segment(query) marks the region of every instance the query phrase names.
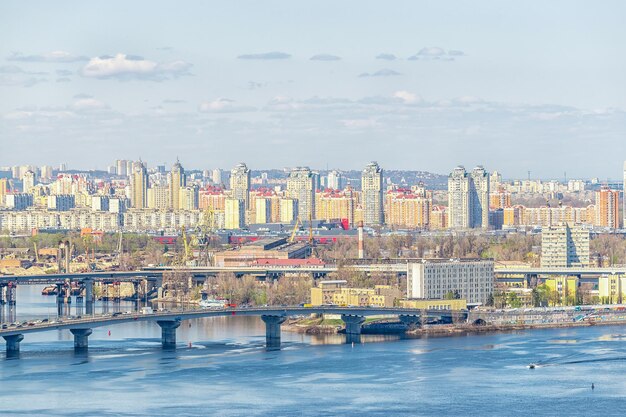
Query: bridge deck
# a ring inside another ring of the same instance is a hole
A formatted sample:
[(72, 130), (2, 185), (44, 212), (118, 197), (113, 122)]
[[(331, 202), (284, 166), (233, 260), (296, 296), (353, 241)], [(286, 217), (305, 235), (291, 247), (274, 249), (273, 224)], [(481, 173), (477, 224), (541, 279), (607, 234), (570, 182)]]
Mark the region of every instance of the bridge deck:
[[(80, 319), (65, 319), (55, 322), (39, 323), (32, 326), (25, 326), (20, 328), (12, 327), (5, 329), (0, 329), (0, 336), (6, 336), (64, 329), (82, 329), (100, 327), (137, 321), (175, 321), (208, 317), (233, 316), (289, 316), (306, 315), (314, 313), (321, 314), (342, 314), (358, 316), (387, 315), (398, 315), (419, 316), (423, 314), (424, 310), (398, 308), (324, 307), (307, 308), (301, 307), (269, 307), (265, 308), (210, 309), (156, 312), (151, 314), (144, 314), (138, 313), (124, 314), (114, 317), (109, 315), (84, 317)], [(465, 318), (467, 311), (433, 310), (425, 310), (427, 316), (432, 317), (450, 317), (454, 314), (459, 314)]]

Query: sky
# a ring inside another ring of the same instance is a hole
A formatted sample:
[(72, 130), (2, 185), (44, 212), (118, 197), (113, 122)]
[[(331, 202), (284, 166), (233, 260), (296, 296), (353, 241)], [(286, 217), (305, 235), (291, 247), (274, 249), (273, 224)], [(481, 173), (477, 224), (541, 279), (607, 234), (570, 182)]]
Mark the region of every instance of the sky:
[(572, 0), (378, 1), (356, 0), (276, 1), (23, 1), (0, 2), (0, 166), (27, 164), (39, 165), (67, 163), (71, 169), (104, 169), (116, 159), (132, 159), (170, 166), (178, 157), (186, 169), (228, 168), (243, 160), (252, 170), (306, 165), (316, 168), (361, 169), (372, 159), (385, 168), (449, 173), (456, 165), (483, 165), (488, 171), (498, 170), (507, 178), (553, 178), (620, 178), (626, 154), (626, 23), (626, 2), (618, 0), (593, 2)]

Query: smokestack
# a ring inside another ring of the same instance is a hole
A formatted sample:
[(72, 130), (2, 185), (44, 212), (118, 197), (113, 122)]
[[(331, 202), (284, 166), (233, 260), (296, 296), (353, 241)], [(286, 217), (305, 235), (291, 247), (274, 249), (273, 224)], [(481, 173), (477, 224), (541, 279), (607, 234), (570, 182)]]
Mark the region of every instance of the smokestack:
[(358, 257), (359, 259), (363, 259), (365, 258), (364, 245), (364, 237), (363, 222), (359, 221), (357, 228), (358, 228)]

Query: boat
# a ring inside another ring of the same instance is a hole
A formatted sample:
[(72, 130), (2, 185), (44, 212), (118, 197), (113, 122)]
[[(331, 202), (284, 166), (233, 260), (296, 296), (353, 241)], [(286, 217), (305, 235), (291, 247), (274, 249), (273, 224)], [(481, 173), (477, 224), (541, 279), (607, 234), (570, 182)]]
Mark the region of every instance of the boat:
[(534, 363), (530, 363), (528, 366), (529, 369), (534, 369), (536, 368), (536, 364)]
[(206, 300), (202, 300), (199, 302), (199, 306), (203, 308), (224, 308), (226, 304), (224, 300), (208, 299), (204, 299)]

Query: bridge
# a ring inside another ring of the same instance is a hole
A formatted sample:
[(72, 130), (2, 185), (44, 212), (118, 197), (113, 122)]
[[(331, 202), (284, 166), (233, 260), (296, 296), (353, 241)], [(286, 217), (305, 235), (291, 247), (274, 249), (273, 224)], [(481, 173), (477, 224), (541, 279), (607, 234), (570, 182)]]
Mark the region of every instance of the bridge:
[(208, 309), (171, 312), (171, 311), (156, 312), (148, 314), (136, 313), (117, 315), (104, 315), (83, 317), (75, 319), (64, 318), (46, 322), (7, 325), (0, 329), (0, 335), (5, 339), (7, 357), (19, 356), (20, 344), (26, 334), (67, 329), (74, 335), (74, 350), (81, 351), (88, 349), (88, 338), (93, 328), (131, 322), (149, 321), (154, 322), (161, 328), (161, 340), (163, 348), (172, 349), (176, 347), (176, 330), (184, 320), (209, 317), (232, 316), (260, 316), (266, 326), (266, 345), (268, 349), (279, 349), (281, 340), (281, 324), (290, 316), (317, 314), (327, 314), (340, 315), (346, 327), (346, 343), (360, 342), (361, 329), (366, 316), (397, 316), (405, 324), (420, 324), (422, 317), (442, 319), (449, 318), (467, 319), (467, 311), (406, 309), (402, 308), (364, 307), (340, 307), (334, 306), (308, 307), (291, 306), (283, 307)]

